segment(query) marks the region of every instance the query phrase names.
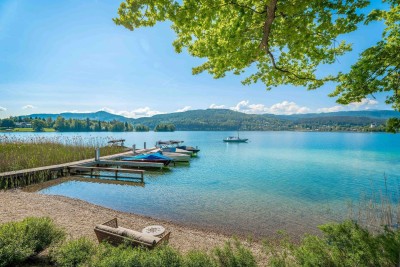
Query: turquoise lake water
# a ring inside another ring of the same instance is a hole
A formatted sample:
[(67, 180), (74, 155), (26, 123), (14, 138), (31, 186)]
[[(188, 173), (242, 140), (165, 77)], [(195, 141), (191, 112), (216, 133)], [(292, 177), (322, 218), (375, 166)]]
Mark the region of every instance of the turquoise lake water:
[[(384, 189), (386, 174), (389, 193), (396, 193), (399, 187), (400, 171), (400, 136), (382, 133), (326, 133), (304, 132), (242, 132), (241, 137), (250, 139), (249, 143), (235, 144), (221, 142), (224, 137), (237, 134), (233, 132), (189, 132), (157, 133), (151, 132), (146, 133), (69, 133), (62, 136), (109, 136), (126, 139), (126, 146), (134, 144), (141, 148), (146, 140), (148, 147), (153, 146), (157, 140), (184, 140), (187, 145), (199, 146), (201, 150), (198, 157), (192, 159), (190, 165), (183, 165), (172, 168), (170, 172), (146, 172), (144, 187), (72, 181), (41, 190), (41, 194), (56, 194), (80, 199), (96, 204), (114, 209), (206, 228), (212, 228), (232, 233), (267, 235), (281, 229), (294, 234), (305, 230), (312, 231), (320, 223), (345, 217), (349, 201), (357, 202), (361, 194)], [(48, 136), (61, 135), (57, 133), (41, 134)]]

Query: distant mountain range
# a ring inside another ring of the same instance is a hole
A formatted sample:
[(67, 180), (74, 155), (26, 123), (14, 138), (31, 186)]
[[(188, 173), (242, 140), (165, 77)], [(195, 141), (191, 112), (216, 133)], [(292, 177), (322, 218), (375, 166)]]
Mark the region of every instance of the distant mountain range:
[(109, 113), (105, 111), (96, 111), (98, 112), (84, 113), (74, 113), (68, 112), (56, 114), (34, 114), (22, 116), (19, 117), (26, 118), (24, 117), (41, 118), (52, 118), (53, 120), (57, 119), (58, 116), (64, 117), (66, 119), (85, 119), (90, 118), (88, 119), (93, 120), (108, 121), (117, 120), (122, 122), (131, 121), (131, 119), (123, 116)]
[(279, 117), (285, 119), (293, 120), (303, 118), (310, 118), (333, 117), (365, 117), (379, 119), (386, 119), (396, 117), (396, 118), (400, 118), (400, 112), (391, 110), (364, 110), (362, 111), (344, 111), (324, 113), (308, 113), (304, 114), (282, 115), (276, 115)]
[(173, 123), (177, 130), (278, 130), (348, 130), (354, 127), (361, 127), (372, 128), (384, 126), (386, 119), (393, 117), (400, 118), (400, 112), (389, 110), (346, 111), (326, 113), (317, 113), (285, 115), (261, 114), (263, 115), (241, 113), (227, 109), (208, 109), (206, 110), (192, 110), (184, 112), (157, 115), (150, 117), (145, 117), (134, 119), (101, 111), (90, 113), (71, 113), (49, 114), (33, 114), (21, 117), (51, 118), (54, 120), (59, 116), (69, 119), (85, 119), (105, 121), (110, 121), (114, 120), (146, 125), (152, 129), (160, 123)]

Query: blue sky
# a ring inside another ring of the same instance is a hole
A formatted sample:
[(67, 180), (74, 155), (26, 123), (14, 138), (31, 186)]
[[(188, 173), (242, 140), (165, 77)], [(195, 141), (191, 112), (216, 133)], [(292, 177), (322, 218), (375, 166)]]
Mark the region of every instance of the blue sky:
[[(0, 118), (11, 116), (38, 113), (56, 113), (68, 111), (85, 112), (104, 110), (130, 117), (138, 117), (194, 109), (205, 109), (211, 107), (230, 108), (249, 113), (270, 113), (281, 114), (366, 109), (391, 109), (384, 102), (384, 95), (378, 95), (376, 100), (367, 99), (362, 103), (342, 107), (335, 103), (335, 99), (327, 96), (334, 88), (334, 84), (329, 84), (315, 91), (309, 91), (300, 87), (282, 86), (267, 92), (262, 84), (243, 86), (240, 81), (244, 78), (232, 75), (216, 80), (206, 73), (194, 76), (191, 73), (191, 68), (200, 64), (201, 60), (190, 56), (186, 53), (176, 54), (171, 44), (175, 36), (168, 23), (159, 24), (155, 27), (138, 29), (133, 32), (113, 23), (112, 18), (116, 16), (118, 7), (121, 1), (115, 0), (73, 0), (65, 1), (43, 0), (0, 0)], [(352, 52), (341, 58), (337, 64), (321, 68), (321, 72), (341, 70), (345, 72), (356, 59), (361, 51), (374, 43), (380, 38), (383, 27), (379, 22), (346, 36), (346, 40), (354, 44)]]

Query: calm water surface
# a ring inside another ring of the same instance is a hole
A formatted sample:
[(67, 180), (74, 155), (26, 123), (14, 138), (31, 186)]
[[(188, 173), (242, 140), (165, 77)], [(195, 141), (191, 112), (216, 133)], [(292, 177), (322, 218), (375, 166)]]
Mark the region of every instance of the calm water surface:
[[(125, 138), (128, 146), (135, 144), (141, 148), (145, 140), (149, 146), (154, 145), (157, 140), (184, 140), (187, 145), (198, 145), (201, 150), (198, 157), (193, 159), (190, 164), (172, 168), (170, 172), (158, 173), (145, 173), (145, 187), (72, 181), (44, 189), (40, 193), (61, 195), (80, 199), (117, 210), (135, 213), (197, 226), (215, 228), (233, 233), (264, 235), (282, 229), (292, 233), (306, 230), (315, 229), (315, 225), (344, 216), (349, 201), (357, 201), (361, 194), (384, 189), (384, 175), (386, 175), (389, 192), (397, 192), (399, 183), (400, 157), (400, 135), (395, 135), (380, 133), (324, 133), (302, 132), (242, 132), (241, 137), (249, 138), (251, 142), (243, 144), (231, 144), (221, 142), (224, 137), (237, 134), (232, 132), (188, 132), (158, 133), (79, 133), (83, 136), (112, 136), (116, 138)], [(47, 133), (46, 136), (61, 135), (57, 133)], [(75, 137), (78, 133), (62, 134)]]

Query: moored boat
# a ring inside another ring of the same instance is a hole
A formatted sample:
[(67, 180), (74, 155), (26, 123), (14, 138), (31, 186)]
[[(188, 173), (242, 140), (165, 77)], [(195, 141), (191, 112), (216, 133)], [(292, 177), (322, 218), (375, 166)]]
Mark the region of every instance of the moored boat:
[(177, 148), (193, 152), (195, 154), (199, 152), (201, 150), (196, 147), (197, 148), (195, 148), (191, 146), (177, 146)]
[(129, 161), (148, 162), (155, 162), (162, 163), (165, 165), (163, 166), (168, 166), (173, 160), (173, 159), (159, 153), (155, 153), (151, 154), (144, 154), (130, 157), (126, 157), (121, 159), (123, 161)]
[(170, 152), (161, 152), (161, 154), (172, 159), (176, 162), (189, 162), (191, 157), (190, 156), (190, 155), (178, 153)]
[(228, 137), (222, 140), (225, 142), (236, 143), (243, 143), (248, 141), (248, 139), (243, 139), (239, 137), (229, 136), (231, 137)]
[(160, 151), (164, 152), (168, 152), (184, 154), (191, 156), (193, 155), (193, 152), (191, 151), (189, 151), (181, 149), (174, 147), (165, 147), (160, 149), (162, 150)]
[(150, 153), (158, 153), (168, 157), (172, 159), (176, 162), (189, 162), (191, 157), (190, 155), (186, 154), (172, 152), (162, 151), (161, 147), (156, 149), (149, 152)]

